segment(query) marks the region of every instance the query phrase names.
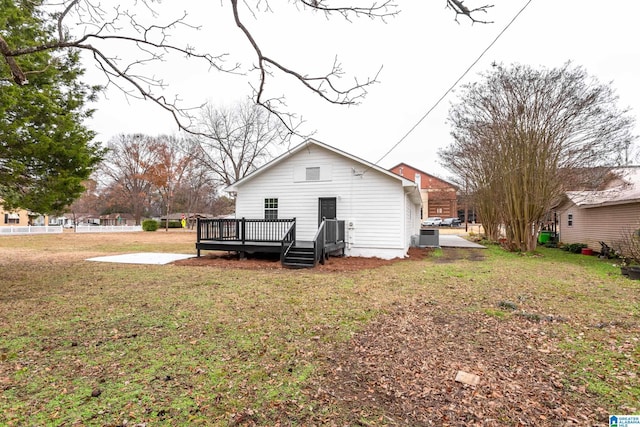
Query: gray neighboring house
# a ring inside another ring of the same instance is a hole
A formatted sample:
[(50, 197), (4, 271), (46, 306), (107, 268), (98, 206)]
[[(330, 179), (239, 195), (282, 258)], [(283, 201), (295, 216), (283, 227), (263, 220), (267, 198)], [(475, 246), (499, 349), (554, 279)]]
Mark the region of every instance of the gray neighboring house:
[(586, 243), (590, 249), (601, 250), (600, 241), (615, 247), (617, 242), (621, 240), (623, 233), (633, 230), (640, 229), (640, 167), (633, 166), (615, 169), (611, 179), (600, 190), (578, 191), (567, 191), (559, 204), (555, 208), (559, 241), (565, 243)]

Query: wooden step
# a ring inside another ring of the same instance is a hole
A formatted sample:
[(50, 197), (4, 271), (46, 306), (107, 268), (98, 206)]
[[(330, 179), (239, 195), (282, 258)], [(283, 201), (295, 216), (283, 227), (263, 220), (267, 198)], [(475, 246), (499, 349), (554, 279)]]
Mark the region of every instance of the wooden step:
[(297, 247), (295, 246), (290, 249), (282, 263), (283, 266), (290, 268), (313, 268), (315, 265), (315, 253), (313, 248), (303, 247)]

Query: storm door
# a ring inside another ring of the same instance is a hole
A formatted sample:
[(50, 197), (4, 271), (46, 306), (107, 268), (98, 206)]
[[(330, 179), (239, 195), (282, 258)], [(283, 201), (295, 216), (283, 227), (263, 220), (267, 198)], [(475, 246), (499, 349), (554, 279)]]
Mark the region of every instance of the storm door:
[(333, 198), (319, 198), (319, 203), (318, 226), (322, 223), (323, 218), (330, 219), (337, 219), (337, 200), (334, 196)]

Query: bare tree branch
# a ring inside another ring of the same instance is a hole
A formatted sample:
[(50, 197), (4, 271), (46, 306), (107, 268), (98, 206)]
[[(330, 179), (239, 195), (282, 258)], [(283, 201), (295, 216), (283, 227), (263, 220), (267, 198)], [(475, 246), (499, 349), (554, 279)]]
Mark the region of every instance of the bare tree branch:
[[(136, 71), (142, 66), (154, 62), (169, 61), (172, 54), (202, 62), (217, 72), (242, 74), (242, 63), (226, 64), (229, 53), (214, 54), (199, 50), (189, 44), (180, 45), (171, 41), (171, 35), (177, 28), (200, 29), (187, 21), (187, 13), (163, 22), (154, 7), (154, 0), (144, 0), (136, 3), (137, 10), (149, 13), (153, 19), (149, 21), (117, 5), (107, 11), (98, 0), (45, 0), (39, 9), (43, 24), (53, 24), (55, 29), (50, 39), (21, 46), (12, 46), (0, 34), (0, 52), (8, 65), (13, 81), (19, 85), (28, 84), (27, 75), (38, 70), (23, 70), (17, 58), (44, 51), (60, 51), (75, 49), (90, 52), (98, 69), (106, 76), (108, 86), (112, 85), (129, 97), (151, 101), (170, 113), (180, 129), (194, 133), (190, 128), (193, 121), (190, 110), (201, 107), (184, 108), (178, 99), (168, 100), (164, 94), (167, 85), (161, 78)], [(291, 67), (264, 52), (250, 29), (242, 19), (238, 0), (229, 0), (235, 25), (249, 42), (257, 57), (255, 64), (246, 72), (257, 71), (257, 81), (250, 80), (254, 101), (278, 117), (292, 135), (300, 124), (295, 114), (288, 112), (283, 97), (273, 97), (265, 92), (268, 80), (282, 75), (291, 77), (305, 88), (330, 103), (340, 105), (356, 105), (367, 95), (368, 88), (377, 82), (382, 66), (373, 77), (344, 82), (345, 72), (337, 58), (325, 73), (311, 74)], [(329, 19), (336, 15), (350, 22), (356, 18), (369, 18), (384, 21), (397, 15), (400, 9), (394, 0), (370, 0), (369, 4), (337, 2), (337, 6), (330, 0), (288, 0), (299, 9), (322, 13)], [(447, 0), (447, 6), (455, 11), (457, 17), (462, 14), (475, 22), (487, 22), (476, 18), (477, 13), (486, 13), (490, 5), (470, 9), (460, 0)], [(241, 3), (243, 9), (257, 19), (256, 11), (272, 12), (270, 0), (258, 0), (255, 4)], [(140, 54), (134, 59), (122, 59), (117, 54), (125, 45), (135, 46)]]
[(465, 6), (463, 0), (447, 0), (447, 7), (453, 9), (456, 15), (455, 21), (458, 22), (458, 16), (462, 15), (467, 17), (474, 23), (491, 23), (494, 21), (488, 21), (480, 20), (475, 18), (478, 12), (487, 13), (487, 9), (493, 7), (493, 5), (484, 5), (476, 8), (470, 9)]
[(328, 1), (324, 0), (298, 0), (305, 7), (324, 12), (327, 17), (335, 13), (340, 15), (349, 22), (351, 22), (351, 17), (367, 17), (373, 19), (378, 18), (384, 20), (388, 18), (396, 16), (399, 12), (397, 5), (390, 0), (387, 0), (380, 4), (374, 3), (367, 7), (351, 6), (347, 6), (343, 5), (338, 7), (334, 7), (327, 5)]
[[(279, 117), (291, 133), (295, 133), (295, 129), (290, 126), (291, 120), (284, 120), (283, 117), (288, 115), (278, 109), (273, 99), (264, 99), (267, 79), (271, 74), (271, 66), (281, 72), (294, 78), (306, 88), (316, 94), (329, 103), (341, 105), (356, 105), (366, 96), (368, 87), (378, 82), (378, 77), (382, 67), (374, 77), (368, 78), (362, 83), (357, 80), (343, 88), (339, 87), (337, 81), (345, 74), (336, 56), (332, 67), (325, 75), (311, 76), (303, 74), (284, 65), (279, 61), (265, 55), (250, 31), (244, 24), (240, 17), (237, 0), (231, 0), (235, 22), (237, 26), (245, 36), (253, 48), (257, 56), (257, 63), (256, 68), (259, 73), (259, 84), (254, 90), (254, 98), (256, 103), (262, 106)], [(299, 0), (307, 7), (322, 11), (328, 14), (333, 12), (338, 13), (347, 18), (352, 14), (358, 16), (365, 15), (371, 17), (386, 17), (394, 15), (398, 12), (388, 12), (394, 5), (388, 1), (378, 6), (372, 6), (368, 8), (348, 7), (333, 8), (325, 6), (322, 1)], [(292, 119), (291, 114), (287, 118)]]
[(9, 67), (12, 76), (15, 83), (19, 85), (29, 84), (25, 74), (17, 63), (14, 57), (13, 57), (11, 48), (0, 33), (0, 51)]
[[(187, 13), (164, 24), (155, 23), (149, 24), (140, 22), (135, 15), (116, 7), (112, 10), (113, 16), (109, 19), (100, 4), (93, 3), (93, 0), (71, 0), (62, 11), (51, 15), (55, 19), (57, 38), (33, 45), (11, 48), (0, 35), (0, 51), (8, 64), (15, 82), (21, 85), (28, 84), (27, 74), (35, 70), (24, 72), (15, 58), (45, 51), (58, 51), (68, 49), (78, 49), (91, 52), (97, 66), (107, 78), (107, 86), (112, 85), (116, 87), (129, 97), (151, 101), (170, 113), (180, 128), (186, 130), (191, 124), (191, 118), (188, 112), (201, 106), (188, 108), (178, 105), (177, 100), (168, 101), (161, 92), (167, 86), (162, 80), (155, 77), (135, 73), (134, 69), (146, 63), (157, 61), (165, 61), (168, 54), (182, 54), (185, 58), (204, 61), (212, 70), (228, 73), (238, 73), (240, 64), (225, 65), (226, 53), (216, 55), (198, 52), (191, 45), (179, 46), (168, 41), (169, 32), (180, 26), (197, 30), (198, 28), (187, 23)], [(141, 54), (137, 59), (124, 62), (119, 58), (108, 54), (104, 47), (106, 42), (110, 47), (126, 43), (136, 46)], [(75, 38), (70, 35), (66, 22), (72, 15), (80, 19), (80, 25), (86, 27), (85, 33)], [(120, 25), (124, 21), (131, 34), (126, 34)]]

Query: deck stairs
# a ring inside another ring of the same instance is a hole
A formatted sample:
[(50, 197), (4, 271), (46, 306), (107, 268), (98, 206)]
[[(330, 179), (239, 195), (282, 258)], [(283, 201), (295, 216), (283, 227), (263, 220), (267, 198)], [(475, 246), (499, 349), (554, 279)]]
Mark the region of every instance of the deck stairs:
[(282, 266), (289, 268), (315, 268), (315, 251), (313, 245), (297, 244), (290, 248), (290, 249), (285, 255), (282, 261)]

